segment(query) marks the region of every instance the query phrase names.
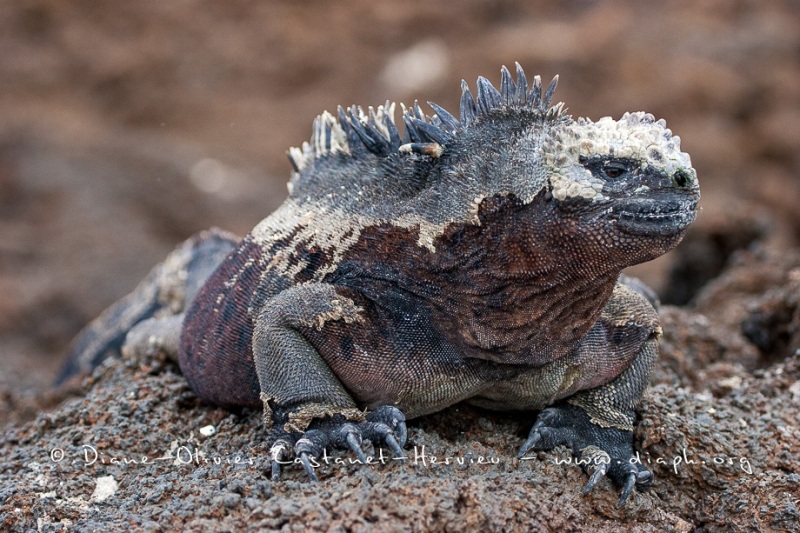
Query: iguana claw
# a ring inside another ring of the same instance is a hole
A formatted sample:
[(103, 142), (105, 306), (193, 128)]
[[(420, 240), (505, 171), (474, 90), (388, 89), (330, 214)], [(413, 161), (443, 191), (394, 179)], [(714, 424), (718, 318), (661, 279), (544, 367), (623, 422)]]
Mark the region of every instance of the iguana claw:
[(395, 457), (404, 462), (403, 446), (406, 442), (407, 432), (405, 417), (399, 409), (391, 406), (383, 406), (367, 415), (366, 420), (360, 423), (349, 422), (340, 417), (336, 417), (314, 421), (305, 433), (301, 434), (284, 433), (278, 437), (270, 448), (271, 476), (272, 481), (280, 481), (282, 465), (299, 462), (312, 482), (319, 481), (314, 468), (319, 465), (314, 460), (321, 457), (326, 448), (331, 447), (353, 451), (360, 463), (367, 463), (368, 459), (361, 447), (361, 443), (365, 440), (372, 442), (376, 446), (387, 446), (393, 453)]
[(562, 404), (542, 411), (522, 446), (518, 455), (520, 459), (530, 450), (550, 450), (559, 445), (565, 445), (572, 449), (573, 454), (590, 477), (581, 493), (586, 494), (595, 488), (603, 477), (608, 477), (618, 485), (622, 487), (617, 505), (623, 507), (635, 488), (642, 490), (652, 483), (653, 477), (651, 472), (635, 460), (631, 440), (631, 432), (611, 427), (602, 427), (594, 424), (584, 410), (576, 406), (568, 404)]

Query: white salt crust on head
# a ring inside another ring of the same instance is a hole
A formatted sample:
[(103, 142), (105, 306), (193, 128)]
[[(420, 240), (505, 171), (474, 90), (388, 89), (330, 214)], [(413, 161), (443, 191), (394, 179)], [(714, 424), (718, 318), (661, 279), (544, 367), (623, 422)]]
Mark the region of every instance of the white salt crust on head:
[(562, 201), (568, 198), (579, 197), (596, 200), (603, 199), (603, 183), (580, 165), (580, 157), (605, 156), (637, 160), (645, 167), (649, 165), (671, 176), (679, 170), (688, 173), (693, 180), (697, 178), (688, 154), (680, 151), (680, 138), (672, 135), (664, 120), (656, 120), (651, 114), (636, 112), (624, 114), (619, 121), (606, 116), (595, 122), (581, 118), (574, 122), (552, 129), (552, 136), (543, 143), (542, 154), (549, 171), (549, 178), (554, 198)]

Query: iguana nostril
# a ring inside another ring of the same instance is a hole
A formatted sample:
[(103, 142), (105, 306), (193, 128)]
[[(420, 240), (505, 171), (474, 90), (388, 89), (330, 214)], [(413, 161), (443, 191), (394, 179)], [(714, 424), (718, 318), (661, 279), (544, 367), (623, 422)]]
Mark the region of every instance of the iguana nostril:
[(683, 170), (677, 170), (673, 176), (673, 181), (677, 187), (682, 188), (688, 188), (692, 183), (692, 179), (689, 173)]

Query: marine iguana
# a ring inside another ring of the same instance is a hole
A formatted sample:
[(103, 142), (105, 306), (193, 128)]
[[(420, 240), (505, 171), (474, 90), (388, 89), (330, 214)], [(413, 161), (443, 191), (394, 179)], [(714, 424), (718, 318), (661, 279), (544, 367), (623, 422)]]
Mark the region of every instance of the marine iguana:
[(518, 63), (515, 77), (503, 66), (500, 91), (481, 76), (475, 97), (463, 81), (459, 119), (432, 102), (429, 117), (417, 103), (402, 111), (403, 137), (395, 123), (393, 102), (366, 111), (356, 106), (316, 117), (311, 140), (288, 152), (293, 168), (288, 199), (241, 240), (217, 230), (200, 234), (177, 248), (133, 293), (110, 308), (79, 335), (61, 380), (93, 366), (119, 348), (131, 356), (156, 348), (177, 356), (183, 374), (199, 397), (216, 405), (261, 407), (270, 430), (272, 479), (280, 479), (281, 463), (297, 458), (313, 481), (317, 478), (310, 461), (327, 447), (347, 448), (363, 461), (362, 441), (369, 440), (402, 456), (407, 420), (464, 401), (490, 409), (541, 411), (518, 455), (568, 445), (590, 475), (587, 492), (605, 475), (622, 487), (619, 504), (652, 482), (652, 472), (632, 460), (634, 415), (656, 357), (660, 330), (654, 294), (641, 283), (621, 275), (623, 268), (656, 258), (676, 246), (695, 217), (699, 191), (695, 169), (664, 121), (641, 112), (596, 121), (568, 116), (562, 104), (551, 105), (558, 76), (544, 89), (538, 75), (530, 84)]

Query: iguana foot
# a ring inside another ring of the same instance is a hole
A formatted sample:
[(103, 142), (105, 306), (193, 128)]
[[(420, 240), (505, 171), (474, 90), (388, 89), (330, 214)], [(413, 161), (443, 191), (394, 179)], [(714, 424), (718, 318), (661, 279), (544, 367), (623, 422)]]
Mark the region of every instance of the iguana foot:
[(607, 476), (622, 487), (617, 507), (624, 505), (635, 487), (641, 491), (653, 482), (653, 474), (635, 458), (632, 443), (632, 432), (610, 427), (602, 427), (591, 422), (589, 415), (582, 408), (568, 404), (562, 404), (542, 411), (521, 448), (518, 457), (522, 458), (529, 450), (550, 450), (559, 445), (570, 446), (574, 455), (590, 477), (589, 481), (583, 490), (584, 495), (593, 489), (603, 476)]
[(403, 448), (407, 438), (407, 429), (404, 414), (397, 408), (390, 406), (383, 406), (367, 415), (365, 421), (358, 423), (349, 422), (340, 415), (316, 420), (311, 423), (308, 430), (303, 434), (283, 432), (277, 437), (270, 449), (271, 473), (272, 481), (279, 481), (282, 465), (300, 462), (311, 481), (318, 481), (314, 468), (319, 465), (315, 460), (322, 456), (324, 450), (329, 447), (351, 450), (360, 462), (367, 464), (368, 460), (361, 447), (362, 441), (371, 441), (374, 446), (385, 446), (391, 450), (395, 457), (404, 462)]

